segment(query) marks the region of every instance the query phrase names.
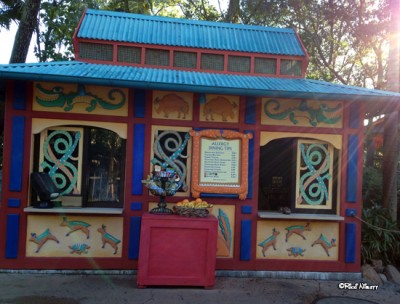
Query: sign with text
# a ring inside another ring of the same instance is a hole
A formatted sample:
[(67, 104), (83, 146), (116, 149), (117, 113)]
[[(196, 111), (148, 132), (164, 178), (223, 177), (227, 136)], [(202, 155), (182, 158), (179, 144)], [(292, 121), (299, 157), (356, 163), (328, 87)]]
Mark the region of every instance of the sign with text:
[(239, 139), (228, 140), (222, 139), (216, 139), (201, 138), (201, 153), (200, 160), (201, 158), (200, 177), (200, 185), (221, 184), (225, 184), (240, 185), (240, 162), (239, 164), (241, 140)]
[(224, 195), (237, 194), (241, 200), (246, 198), (248, 191), (248, 152), (249, 140), (253, 138), (251, 133), (244, 133), (228, 130), (216, 130), (212, 129), (199, 131), (191, 130), (190, 134), (193, 138), (192, 186), (191, 189), (193, 197), (199, 197), (201, 193)]

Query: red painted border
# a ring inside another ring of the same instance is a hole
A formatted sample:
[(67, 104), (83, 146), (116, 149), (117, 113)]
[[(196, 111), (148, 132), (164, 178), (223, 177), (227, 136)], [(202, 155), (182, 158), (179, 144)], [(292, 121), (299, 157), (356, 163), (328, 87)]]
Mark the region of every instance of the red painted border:
[[(345, 216), (346, 207), (356, 209), (358, 215), (361, 215), (361, 178), (358, 182), (357, 203), (346, 203), (345, 191), (341, 190), (340, 202), (340, 215), (346, 218), (339, 224), (340, 242), (339, 261), (284, 260), (256, 259), (256, 237), (257, 221), (258, 199), (257, 182), (259, 178), (260, 146), (260, 131), (281, 132), (300, 132), (329, 134), (343, 134), (343, 140), (341, 178), (341, 189), (344, 189), (347, 181), (347, 140), (349, 134), (357, 134), (361, 145), (364, 139), (363, 128), (352, 130), (349, 126), (349, 107), (345, 106), (343, 128), (339, 129), (304, 127), (285, 127), (261, 125), (261, 117), (262, 109), (261, 98), (256, 98), (256, 124), (245, 124), (245, 97), (241, 96), (241, 109), (238, 123), (213, 123), (212, 127), (218, 129), (232, 129), (241, 132), (254, 131), (253, 178), (253, 198), (242, 201), (214, 198), (207, 199), (211, 204), (230, 205), (235, 204), (235, 223), (234, 258), (217, 258), (217, 269), (288, 271), (306, 271), (357, 272), (360, 268), (361, 225), (359, 221)], [(24, 159), (23, 182), (23, 191), (17, 194), (8, 192), (9, 166), (11, 141), (10, 133), (6, 132), (4, 138), (3, 203), (1, 207), (0, 220), (1, 227), (5, 227), (6, 215), (12, 213), (21, 215), (19, 254), (17, 259), (5, 259), (0, 255), (0, 268), (9, 269), (137, 269), (137, 261), (128, 259), (129, 230), (130, 216), (140, 216), (148, 210), (148, 203), (156, 200), (145, 190), (142, 195), (131, 195), (129, 187), (125, 187), (124, 208), (123, 212), (124, 226), (122, 258), (97, 258), (89, 260), (82, 258), (39, 258), (25, 257), (26, 224), (27, 214), (23, 211), (28, 197), (29, 165), (30, 161), (28, 157)], [(12, 105), (14, 84), (11, 80), (7, 85), (7, 89), (5, 109), (5, 130), (11, 130), (11, 117), (16, 114), (26, 116), (26, 126), (25, 133), (27, 150), (31, 143), (31, 117), (40, 118), (65, 119), (116, 122), (124, 122), (128, 125), (126, 156), (126, 185), (130, 185), (132, 177), (133, 134), (133, 127), (135, 123), (145, 124), (145, 136), (148, 140), (143, 143), (146, 151), (144, 160), (146, 165), (150, 163), (151, 131), (153, 125), (189, 127), (196, 128), (210, 128), (210, 122), (203, 122), (199, 120), (199, 94), (193, 94), (193, 121), (183, 121), (152, 118), (152, 91), (146, 91), (146, 106), (144, 119), (134, 117), (133, 106), (135, 102), (133, 89), (129, 89), (128, 117), (119, 117), (99, 115), (75, 114), (55, 113), (36, 111), (32, 111), (32, 104), (28, 101), (26, 111), (14, 110)], [(356, 262), (351, 264), (344, 263), (345, 249), (345, 222), (355, 222), (357, 229), (356, 249), (358, 248)], [(242, 220), (252, 220), (251, 261), (240, 261), (240, 224)], [(6, 203), (8, 197), (21, 199), (21, 208), (9, 208)], [(5, 252), (5, 230), (0, 228), (0, 252)], [(33, 83), (27, 82), (27, 100), (33, 100)], [(130, 202), (141, 202), (144, 210), (130, 210)], [(241, 205), (252, 206), (252, 214), (242, 214)], [(362, 123), (365, 110), (363, 102), (358, 102), (360, 109), (359, 118)], [(358, 167), (362, 175), (362, 149), (359, 149), (359, 160)], [(183, 197), (170, 197), (168, 202), (178, 202)], [(145, 165), (143, 175), (149, 174), (150, 166)]]

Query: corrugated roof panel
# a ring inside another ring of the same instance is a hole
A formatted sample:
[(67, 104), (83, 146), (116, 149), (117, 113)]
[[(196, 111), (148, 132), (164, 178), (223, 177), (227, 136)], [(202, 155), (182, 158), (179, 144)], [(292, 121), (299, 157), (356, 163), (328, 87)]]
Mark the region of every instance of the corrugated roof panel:
[(298, 56), (306, 55), (300, 42), (293, 29), (286, 29), (213, 22), (143, 15), (88, 9), (85, 14), (77, 35), (78, 38), (95, 39), (110, 41), (151, 44), (159, 45), (188, 47), (224, 50)]
[(109, 85), (152, 89), (186, 91), (221, 94), (232, 94), (248, 96), (269, 96), (287, 98), (315, 98), (331, 100), (347, 100), (358, 99), (368, 101), (400, 101), (400, 94), (391, 92), (342, 85), (307, 79), (277, 78), (272, 78), (260, 76), (222, 74), (175, 70), (148, 68), (128, 66), (117, 66), (102, 64), (94, 64), (75, 61), (62, 62), (21, 64), (0, 65), (0, 79), (13, 79), (43, 81), (50, 81), (87, 83), (99, 85)]

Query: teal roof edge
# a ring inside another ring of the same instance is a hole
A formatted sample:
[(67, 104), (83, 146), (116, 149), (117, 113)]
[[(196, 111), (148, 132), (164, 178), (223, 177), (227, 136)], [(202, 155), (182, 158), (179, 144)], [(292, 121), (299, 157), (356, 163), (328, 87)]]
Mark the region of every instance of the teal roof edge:
[(199, 93), (224, 94), (246, 96), (261, 96), (281, 98), (303, 98), (325, 100), (342, 100), (349, 101), (353, 100), (370, 101), (400, 101), (400, 94), (398, 93), (330, 83), (321, 81), (299, 78), (276, 78), (260, 76), (221, 74), (139, 67), (131, 66), (119, 66), (103, 64), (95, 64), (76, 61), (68, 61), (66, 62), (35, 63), (0, 65), (0, 81), (8, 79), (32, 81), (43, 81), (77, 83), (110, 86), (171, 91), (185, 91)]

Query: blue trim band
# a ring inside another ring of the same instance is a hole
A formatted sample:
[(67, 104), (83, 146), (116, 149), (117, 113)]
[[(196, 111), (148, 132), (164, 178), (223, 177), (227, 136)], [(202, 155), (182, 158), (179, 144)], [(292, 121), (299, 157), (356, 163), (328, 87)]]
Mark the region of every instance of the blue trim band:
[(238, 195), (236, 194), (225, 194), (209, 193), (202, 193), (201, 192), (200, 197), (208, 197), (225, 198), (236, 198), (234, 199), (238, 198)]
[(24, 146), (25, 121), (25, 117), (21, 116), (13, 116), (12, 119), (12, 137), (11, 150), (10, 173), (10, 177), (9, 190), (19, 192), (22, 188), (22, 180), (23, 164), (25, 147)]
[(244, 214), (252, 214), (252, 206), (247, 205), (243, 205), (241, 208), (241, 213)]
[(357, 187), (358, 183), (358, 150), (359, 142), (358, 135), (349, 135), (348, 148), (347, 172), (347, 181), (346, 198), (347, 202), (355, 203), (357, 200), (357, 195), (358, 191)]
[(7, 216), (6, 233), (6, 250), (5, 254), (6, 258), (10, 259), (14, 259), (18, 257), (18, 252), (19, 234), (19, 230), (20, 224), (19, 226), (20, 215), (16, 214), (8, 214)]
[(253, 183), (254, 163), (254, 139), (255, 135), (254, 131), (249, 131), (251, 130), (244, 132), (246, 133), (251, 133), (253, 136), (251, 140), (249, 140), (248, 159), (248, 191), (247, 198), (252, 198), (253, 194)]
[(25, 110), (26, 108), (26, 95), (25, 82), (21, 81), (17, 81), (15, 82), (14, 91), (14, 97), (13, 108), (16, 110)]
[(130, 205), (130, 210), (133, 211), (140, 211), (142, 210), (142, 206), (143, 206), (142, 202), (132, 202)]
[(134, 132), (133, 155), (132, 174), (131, 191), (132, 195), (142, 195), (143, 191), (143, 187), (141, 181), (143, 177), (144, 167), (144, 158), (145, 136), (145, 124), (134, 124)]
[(252, 221), (250, 220), (242, 220), (241, 222), (241, 226), (240, 247), (240, 260), (245, 261), (250, 261), (251, 259), (251, 248), (252, 228)]
[(256, 97), (251, 96), (247, 96), (245, 102), (246, 100), (245, 109), (245, 123), (248, 124), (255, 124), (256, 122)]
[(13, 198), (9, 198), (7, 201), (7, 206), (10, 208), (19, 208), (21, 204), (21, 200), (19, 199)]
[(348, 263), (355, 263), (356, 257), (356, 224), (354, 223), (346, 223), (345, 226), (345, 262)]
[(128, 258), (131, 259), (138, 259), (139, 255), (140, 236), (141, 222), (141, 217), (131, 217), (130, 220), (129, 244), (128, 253)]
[(137, 118), (143, 118), (146, 116), (145, 115), (146, 95), (144, 90), (142, 90), (138, 89), (134, 91), (134, 116)]
[(354, 103), (350, 103), (349, 110), (349, 124), (350, 128), (354, 129), (358, 129), (360, 126), (360, 111), (359, 106), (358, 104), (353, 102)]

